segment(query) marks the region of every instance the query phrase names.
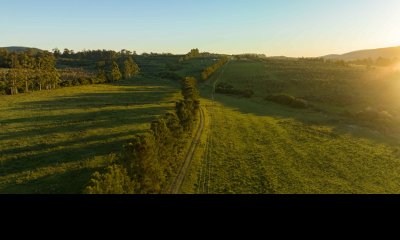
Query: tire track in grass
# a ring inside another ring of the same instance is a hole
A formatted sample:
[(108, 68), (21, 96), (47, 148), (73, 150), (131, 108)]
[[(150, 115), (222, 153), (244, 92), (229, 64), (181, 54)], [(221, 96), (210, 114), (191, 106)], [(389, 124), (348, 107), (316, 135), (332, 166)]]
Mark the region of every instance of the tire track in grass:
[(207, 145), (205, 157), (203, 161), (202, 167), (203, 165), (205, 169), (205, 172), (203, 172), (203, 178), (202, 192), (198, 192), (200, 193), (209, 194), (213, 191), (211, 191), (212, 186), (211, 184), (213, 167), (212, 169), (212, 163), (213, 141), (213, 131), (214, 125), (213, 120), (215, 113), (215, 103), (216, 87), (219, 81), (223, 75), (230, 62), (229, 60), (224, 66), (217, 77), (216, 78), (213, 84), (212, 95), (212, 101), (211, 106), (209, 110), (210, 116), (209, 131), (207, 141)]

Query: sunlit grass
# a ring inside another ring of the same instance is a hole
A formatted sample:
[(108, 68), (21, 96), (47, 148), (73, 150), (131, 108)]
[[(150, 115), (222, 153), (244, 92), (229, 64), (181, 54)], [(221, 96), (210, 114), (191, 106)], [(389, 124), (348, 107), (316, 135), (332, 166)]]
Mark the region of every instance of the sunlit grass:
[(139, 78), (132, 81), (114, 85), (96, 85), (65, 88), (52, 91), (45, 91), (13, 96), (0, 96), (0, 193), (77, 193), (81, 192), (93, 172), (102, 168), (105, 162), (101, 159), (111, 153), (120, 151), (124, 143), (135, 134), (148, 129), (151, 122), (158, 116), (174, 108), (175, 101), (179, 96), (179, 84), (150, 78)]
[[(189, 193), (305, 193), (400, 193), (400, 136), (392, 131), (377, 131), (375, 127), (358, 125), (356, 120), (344, 117), (341, 113), (345, 109), (357, 111), (369, 106), (382, 106), (389, 109), (396, 109), (397, 105), (388, 99), (374, 98), (367, 94), (385, 95), (378, 90), (386, 89), (391, 80), (386, 78), (382, 86), (377, 82), (369, 82), (367, 86), (361, 85), (362, 77), (358, 80), (354, 76), (366, 77), (368, 69), (341, 69), (336, 77), (325, 73), (320, 69), (302, 71), (302, 67), (281, 66), (277, 68), (269, 67), (262, 63), (240, 62), (232, 62), (220, 79), (237, 87), (252, 86), (257, 96), (249, 100), (217, 94), (215, 105), (209, 101), (211, 89), (203, 86), (202, 91), (204, 98), (203, 103), (212, 116), (211, 140), (211, 155), (205, 152), (206, 140), (203, 141), (195, 163), (192, 167), (190, 176), (185, 183), (185, 191)], [(356, 92), (360, 98), (354, 98), (354, 105), (340, 105), (341, 101), (320, 103), (316, 101), (317, 109), (313, 108), (301, 110), (265, 101), (261, 97), (268, 93), (288, 93), (298, 97), (313, 90), (304, 86), (315, 84), (315, 93), (322, 97), (328, 94), (340, 98), (345, 96), (315, 82), (324, 80), (325, 75), (332, 83), (337, 80), (338, 88), (343, 88), (346, 93)], [(204, 168), (207, 156), (211, 156), (210, 167)], [(293, 77), (300, 81), (298, 88), (293, 87)], [(199, 189), (199, 182), (209, 187)], [(352, 83), (343, 83), (343, 77)], [(204, 169), (208, 169), (206, 174), (204, 178)]]

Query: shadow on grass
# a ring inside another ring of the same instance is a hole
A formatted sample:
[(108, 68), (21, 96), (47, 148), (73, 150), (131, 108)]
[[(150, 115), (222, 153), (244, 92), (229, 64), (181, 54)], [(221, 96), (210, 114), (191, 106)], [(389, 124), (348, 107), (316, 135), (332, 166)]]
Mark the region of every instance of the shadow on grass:
[[(333, 133), (332, 137), (337, 137), (347, 134), (357, 138), (367, 139), (378, 144), (384, 144), (397, 147), (399, 146), (400, 138), (397, 134), (392, 134), (376, 131), (376, 130), (361, 126), (357, 126), (352, 120), (342, 116), (338, 113), (325, 111), (319, 111), (311, 108), (309, 109), (296, 109), (266, 101), (260, 98), (255, 98), (251, 99), (241, 98), (219, 94), (215, 94), (215, 101), (227, 107), (244, 114), (251, 114), (262, 117), (271, 117), (284, 120), (287, 119), (293, 119), (305, 125), (314, 126), (328, 126), (333, 128)], [(207, 93), (211, 88), (209, 87), (203, 87), (204, 97), (211, 100), (211, 94)]]
[(44, 116), (28, 118), (24, 118), (16, 120), (6, 120), (2, 121), (3, 125), (14, 122), (29, 124), (30, 123), (34, 125), (29, 125), (32, 129), (13, 132), (11, 133), (4, 133), (0, 135), (0, 140), (9, 140), (22, 138), (26, 138), (43, 135), (68, 133), (75, 132), (84, 132), (84, 131), (98, 128), (109, 129), (125, 125), (136, 124), (149, 123), (162, 112), (166, 111), (170, 108), (164, 107), (150, 107), (146, 108), (117, 110), (106, 110), (94, 112), (51, 116)]
[[(23, 128), (16, 127), (14, 131), (0, 133), (0, 141), (27, 142), (29, 146), (19, 147), (15, 144), (1, 151), (0, 175), (5, 177), (29, 171), (33, 171), (47, 167), (56, 167), (60, 164), (79, 162), (94, 156), (106, 155), (112, 152), (119, 152), (130, 136), (142, 132), (141, 128), (132, 131), (131, 124), (140, 125), (150, 123), (158, 116), (173, 108), (165, 105), (171, 103), (165, 100), (170, 99), (178, 90), (169, 86), (163, 87), (158, 84), (150, 83), (146, 85), (151, 87), (135, 86), (129, 82), (122, 82), (112, 85), (121, 86), (121, 90), (117, 88), (109, 91), (98, 93), (78, 94), (45, 101), (21, 102), (14, 110), (22, 111), (27, 110), (49, 111), (50, 115), (7, 119), (1, 119), (0, 123), (2, 127), (13, 129), (13, 124), (23, 124)], [(92, 173), (99, 169), (83, 169), (78, 171), (73, 170), (60, 174), (53, 174), (24, 184), (8, 183), (1, 187), (0, 192), (5, 193), (80, 193), (88, 182)], [(95, 132), (96, 128), (107, 133), (92, 136), (84, 135), (85, 131)], [(70, 139), (63, 138), (62, 134), (72, 135)], [(66, 141), (57, 141), (58, 136)], [(39, 142), (29, 142), (31, 138)], [(77, 108), (77, 113), (72, 111)], [(51, 142), (53, 137), (55, 141)]]
[(21, 184), (14, 183), (12, 184), (8, 184), (0, 190), (1, 194), (9, 193), (20, 194), (80, 194), (84, 192), (84, 190), (90, 181), (92, 174), (98, 171), (102, 171), (105, 166), (100, 166), (92, 168), (89, 167), (76, 170), (69, 170), (65, 172), (49, 175), (33, 180), (31, 180)]
[[(17, 173), (44, 167), (51, 167), (63, 163), (79, 162), (95, 155), (104, 155), (120, 151), (122, 147), (126, 142), (128, 140), (114, 140), (117, 138), (122, 137), (128, 137), (141, 132), (138, 131), (100, 136), (79, 139), (53, 144), (36, 145), (31, 147), (22, 148), (20, 153), (18, 149), (10, 149), (9, 154), (15, 152), (22, 155), (24, 150), (26, 156), (21, 156), (14, 158), (10, 158), (7, 160), (3, 160), (0, 171), (0, 175), (14, 174)], [(43, 149), (45, 152), (35, 154), (31, 152)], [(107, 139), (111, 142), (106, 142)]]

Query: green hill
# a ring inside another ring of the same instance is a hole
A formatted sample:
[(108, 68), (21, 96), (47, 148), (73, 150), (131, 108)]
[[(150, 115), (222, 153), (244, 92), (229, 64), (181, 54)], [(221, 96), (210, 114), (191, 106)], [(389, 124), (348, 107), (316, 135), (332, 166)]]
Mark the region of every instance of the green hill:
[[(233, 193), (242, 194), (275, 193), (279, 194), (292, 193), (400, 193), (399, 180), (400, 162), (399, 127), (400, 105), (398, 99), (400, 73), (385, 73), (383, 69), (371, 69), (341, 66), (333, 63), (303, 59), (294, 60), (266, 59), (262, 61), (241, 60), (229, 62), (212, 80), (232, 85), (236, 89), (252, 89), (256, 95), (249, 99), (238, 96), (221, 94), (211, 95), (213, 83), (201, 88), (203, 98), (202, 103), (206, 111), (207, 132), (201, 142), (203, 155), (198, 154), (187, 177), (183, 186), (183, 193), (207, 193), (216, 194)], [(295, 108), (282, 101), (268, 101), (267, 96), (284, 96), (282, 95), (303, 99), (309, 103), (306, 109)]]
[(371, 49), (365, 50), (361, 50), (343, 54), (341, 55), (337, 55), (335, 54), (323, 56), (322, 58), (334, 60), (341, 60), (350, 61), (354, 60), (371, 58), (371, 59), (375, 60), (381, 57), (382, 58), (388, 58), (390, 59), (395, 58), (399, 58), (400, 60), (400, 47), (390, 47), (388, 48)]
[(40, 52), (44, 50), (42, 50), (37, 48), (24, 47), (18, 46), (12, 46), (8, 47), (1, 47), (0, 49), (5, 49), (9, 52), (21, 52), (25, 51), (29, 49), (36, 53), (36, 52)]

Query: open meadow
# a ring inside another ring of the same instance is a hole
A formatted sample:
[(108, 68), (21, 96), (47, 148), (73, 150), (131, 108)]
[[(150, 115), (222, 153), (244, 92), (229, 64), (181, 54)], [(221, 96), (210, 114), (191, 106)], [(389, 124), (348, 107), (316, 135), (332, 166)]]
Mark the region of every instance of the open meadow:
[(13, 96), (0, 96), (0, 193), (81, 193), (93, 172), (100, 170), (107, 164), (105, 156), (121, 150), (123, 144), (135, 134), (147, 130), (154, 119), (168, 111), (174, 109), (176, 100), (179, 96), (179, 83), (153, 78), (138, 78), (114, 84), (80, 86)]
[[(375, 73), (371, 70), (318, 63), (305, 63), (292, 60), (247, 61), (231, 61), (214, 80), (230, 84), (236, 88), (252, 88), (256, 95), (250, 99), (220, 94), (215, 94), (215, 102), (211, 100), (212, 87), (208, 86), (203, 87), (202, 91), (208, 114), (209, 127), (208, 136), (202, 140), (203, 154), (198, 155), (184, 185), (184, 191), (188, 193), (379, 193), (400, 193), (400, 139), (398, 125), (388, 125), (379, 117), (368, 116), (361, 121), (356, 113), (367, 108), (380, 107), (380, 111), (386, 111), (391, 117), (385, 121), (398, 121), (398, 104), (389, 93), (385, 97), (380, 90), (384, 88), (394, 92), (400, 81), (394, 78), (398, 73), (389, 74), (385, 79), (374, 79), (374, 74), (366, 80), (366, 74)], [(308, 108), (300, 109), (263, 99), (270, 94), (285, 94), (300, 98), (308, 97)], [(371, 98), (369, 93), (382, 98)], [(352, 102), (345, 103), (352, 95)], [(349, 116), (344, 111), (355, 114)], [(380, 123), (385, 126), (375, 126)]]

